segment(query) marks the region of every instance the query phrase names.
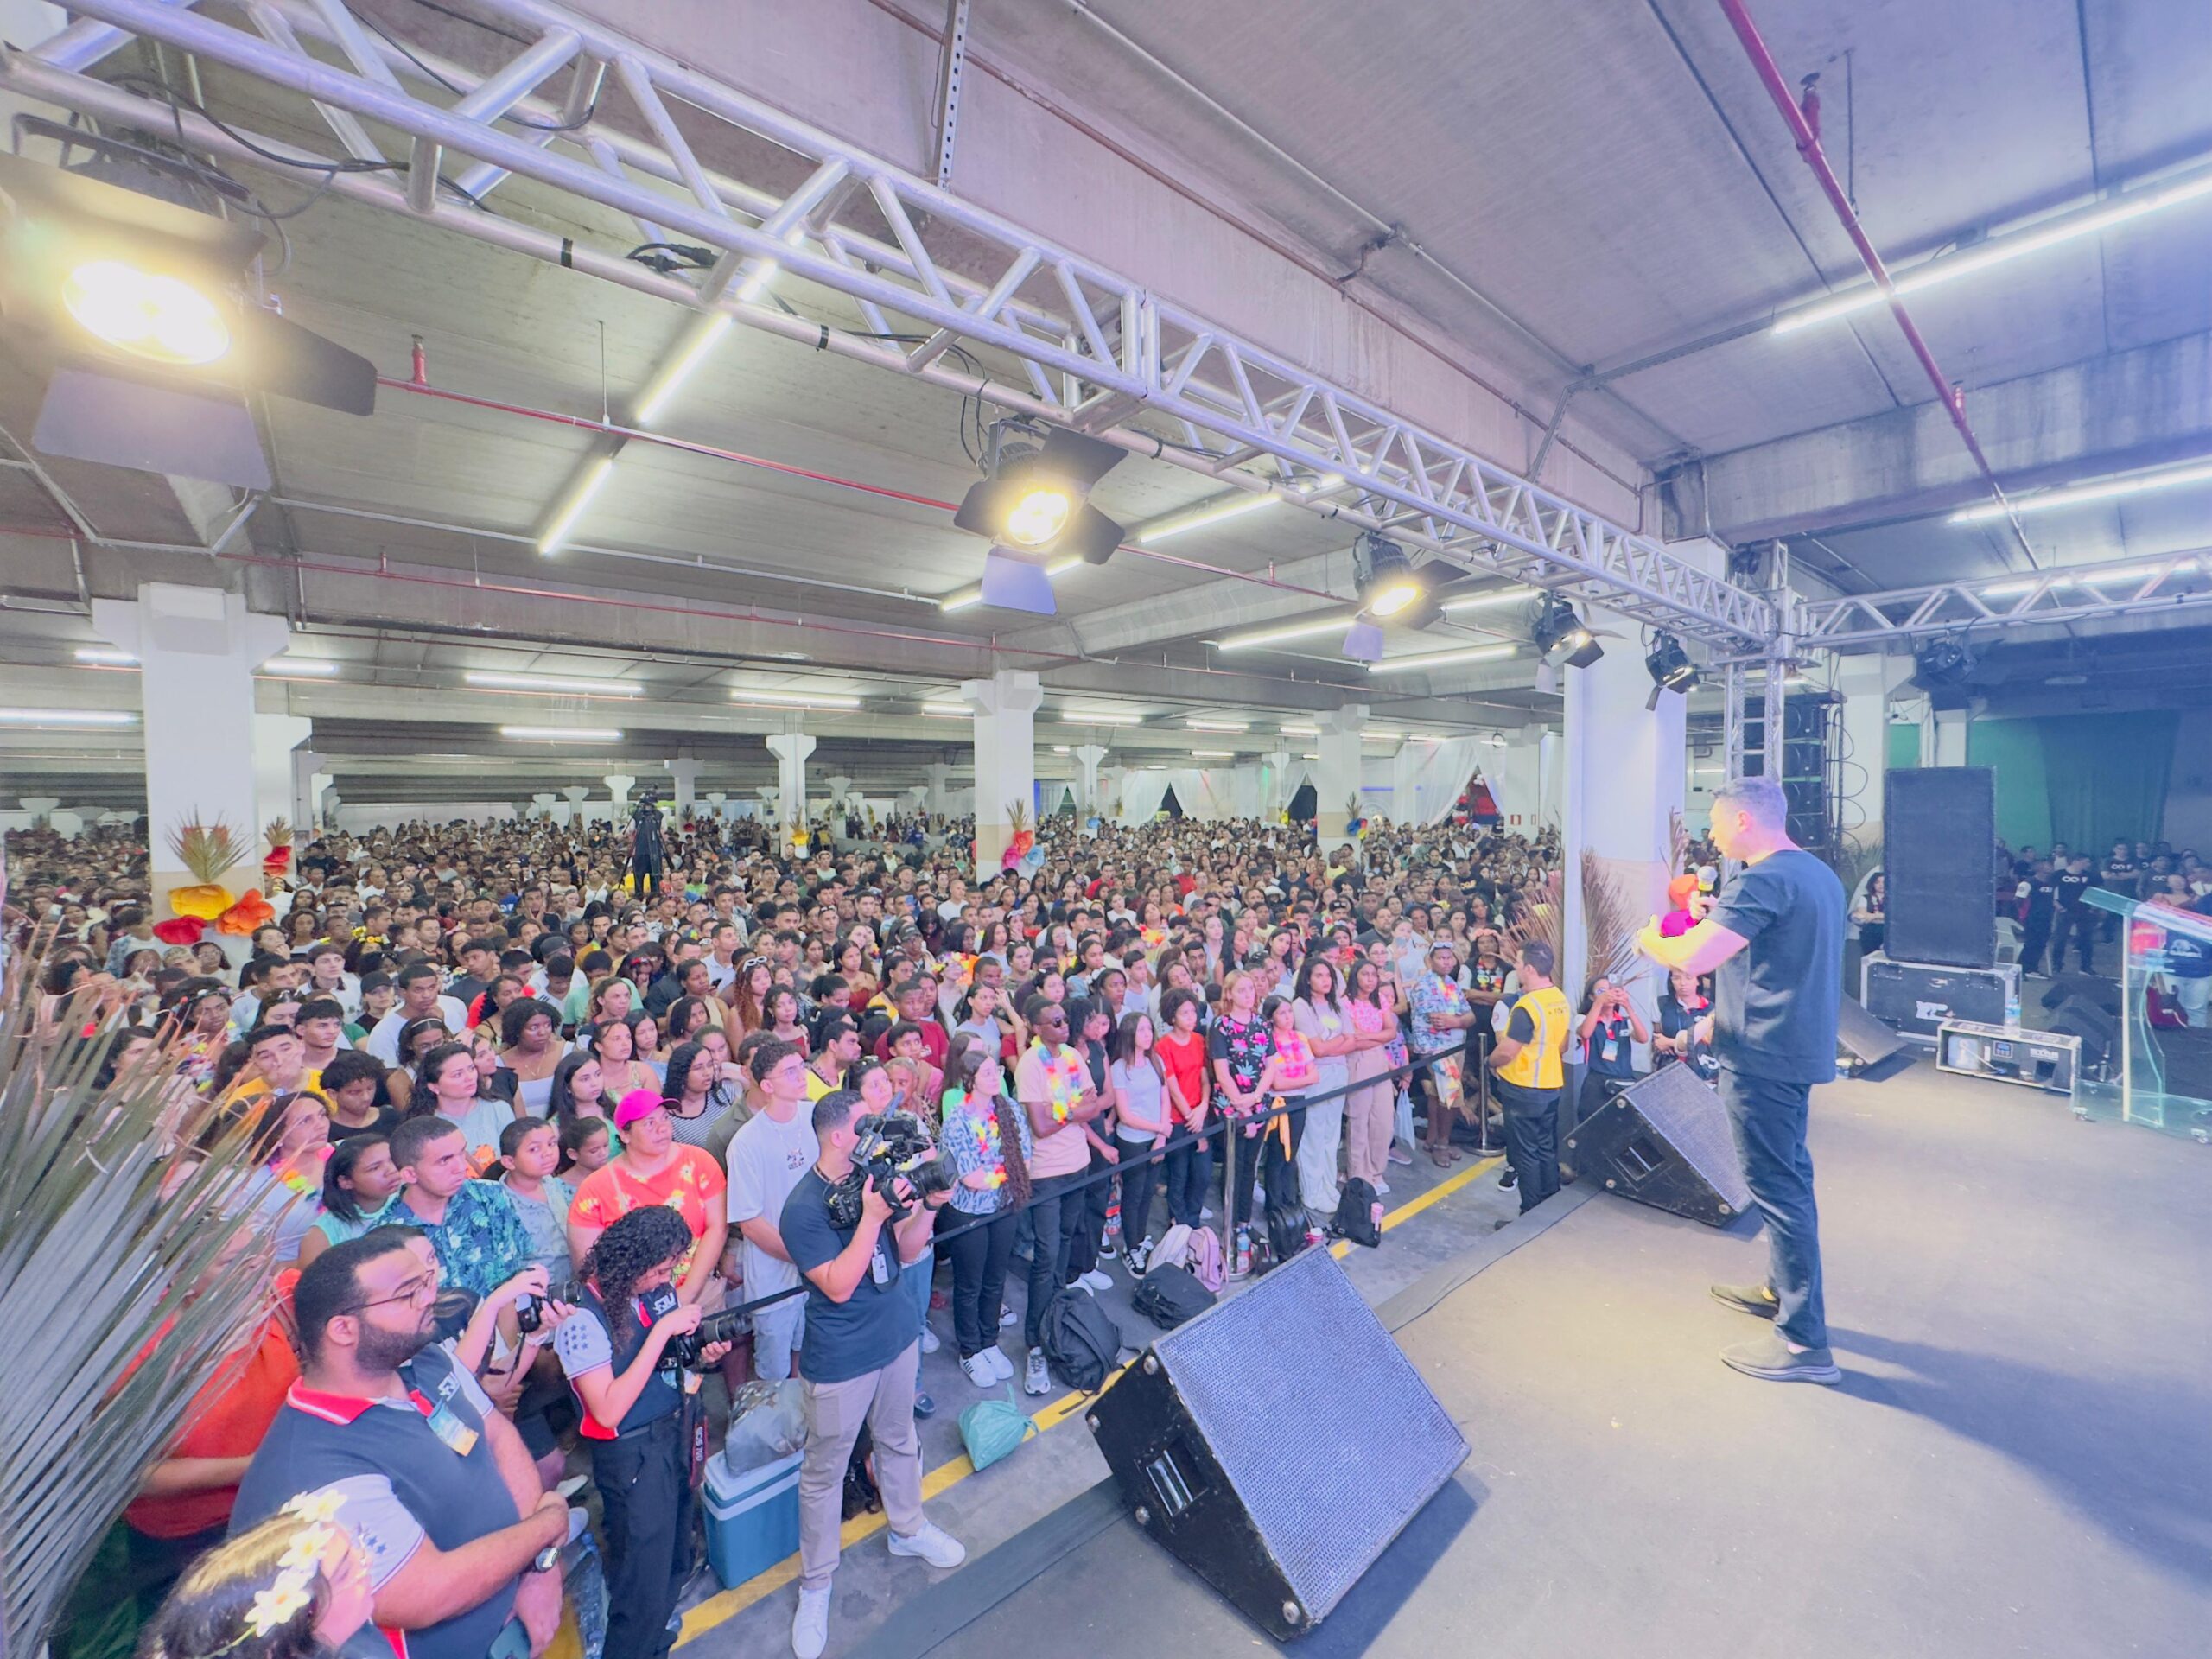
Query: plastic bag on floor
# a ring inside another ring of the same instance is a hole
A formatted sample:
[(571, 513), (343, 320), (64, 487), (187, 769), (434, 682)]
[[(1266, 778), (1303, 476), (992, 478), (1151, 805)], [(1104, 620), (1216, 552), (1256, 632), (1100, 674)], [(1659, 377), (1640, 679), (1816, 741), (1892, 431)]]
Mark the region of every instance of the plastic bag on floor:
[(804, 1448), (806, 1432), (802, 1384), (795, 1378), (779, 1382), (754, 1381), (737, 1390), (723, 1451), (731, 1471), (740, 1473), (772, 1463)]
[(982, 1470), (1012, 1452), (1038, 1429), (1034, 1422), (1015, 1401), (1013, 1389), (1009, 1383), (1001, 1400), (984, 1400), (965, 1408), (958, 1419), (958, 1428), (974, 1468)]

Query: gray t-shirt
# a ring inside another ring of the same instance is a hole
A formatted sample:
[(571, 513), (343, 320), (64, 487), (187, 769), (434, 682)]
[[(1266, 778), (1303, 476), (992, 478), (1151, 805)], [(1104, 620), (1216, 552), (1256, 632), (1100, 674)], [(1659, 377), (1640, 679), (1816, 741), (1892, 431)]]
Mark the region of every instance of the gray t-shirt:
[[(802, 1103), (789, 1123), (779, 1123), (765, 1109), (747, 1122), (729, 1142), (728, 1160), (728, 1217), (734, 1231), (741, 1221), (764, 1217), (775, 1224), (791, 1192), (817, 1159), (819, 1149), (808, 1103)], [(741, 1249), (746, 1299), (755, 1300), (795, 1286), (800, 1281), (797, 1268), (746, 1240)]]
[(1841, 884), (1828, 867), (1809, 853), (1795, 848), (1776, 853), (1742, 871), (1720, 896), (1710, 919), (1750, 942), (1717, 970), (1713, 1052), (1722, 1067), (1749, 1076), (1793, 1084), (1823, 1083), (1834, 1077), (1846, 903)]
[[(1166, 1116), (1164, 1080), (1150, 1061), (1141, 1058), (1130, 1062), (1114, 1061), (1109, 1071), (1110, 1081), (1122, 1091), (1125, 1111), (1131, 1116), (1164, 1126)], [(1117, 1138), (1135, 1143), (1152, 1145), (1160, 1130), (1140, 1128), (1128, 1121), (1117, 1122)]]
[[(1339, 1039), (1350, 1031), (1349, 1020), (1340, 1004), (1317, 1003), (1300, 999), (1292, 1004), (1294, 1027), (1312, 1043), (1319, 1039)], [(1347, 1055), (1322, 1056), (1316, 1052), (1316, 1077), (1311, 1086), (1299, 1092), (1306, 1096), (1337, 1094), (1344, 1090), (1350, 1078)]]

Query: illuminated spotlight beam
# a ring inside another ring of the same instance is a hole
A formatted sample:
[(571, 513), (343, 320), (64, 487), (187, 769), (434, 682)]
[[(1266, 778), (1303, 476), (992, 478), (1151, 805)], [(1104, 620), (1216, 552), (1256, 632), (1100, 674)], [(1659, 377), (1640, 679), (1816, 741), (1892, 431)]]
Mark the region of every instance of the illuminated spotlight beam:
[(573, 485), (565, 501), (559, 506), (537, 544), (539, 554), (550, 556), (558, 552), (565, 544), (585, 512), (613, 472), (619, 451), (610, 451), (594, 457)]

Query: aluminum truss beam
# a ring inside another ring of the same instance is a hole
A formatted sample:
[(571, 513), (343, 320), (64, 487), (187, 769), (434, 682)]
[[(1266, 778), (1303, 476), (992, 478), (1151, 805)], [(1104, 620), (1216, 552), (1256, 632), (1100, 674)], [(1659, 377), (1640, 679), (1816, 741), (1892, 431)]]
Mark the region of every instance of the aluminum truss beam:
[(2050, 569), (2027, 575), (1942, 582), (1865, 594), (1802, 601), (1798, 645), (1836, 652), (1866, 651), (1937, 635), (2044, 626), (2132, 614), (2212, 607), (2212, 556), (2198, 550), (2156, 558)]
[[(491, 70), (457, 78), (458, 96), (411, 80), (335, 0), (280, 6), (295, 23), (337, 47), (345, 64), (162, 0), (80, 0), (62, 57), (85, 62), (126, 35), (164, 44), (402, 136), (420, 158), (448, 149), (480, 163), (467, 177), (522, 176), (720, 250), (721, 267), (771, 259), (794, 276), (850, 298), (876, 334), (919, 333), (922, 344), (847, 353), (921, 375), (954, 343), (1010, 355), (1029, 378), (1029, 392), (977, 377), (931, 374), (1014, 410), (1095, 433), (1118, 446), (1393, 535), (1463, 570), (1541, 584), (1728, 650), (1767, 645), (1784, 622), (1767, 598), (1748, 592), (1187, 310), (1102, 264), (1044, 239), (607, 29), (542, 0), (479, 0), (479, 10), (522, 37)], [(865, 188), (899, 257), (881, 264), (857, 254), (852, 233), (822, 226), (793, 245), (766, 231), (779, 194), (744, 186), (740, 204), (707, 173), (670, 104), (778, 144), (820, 168), (839, 162)], [(611, 64), (652, 129), (645, 141), (595, 118), (568, 133), (519, 132), (498, 125), (499, 113), (547, 107), (512, 91), (544, 83), (572, 60), (583, 75)], [(459, 213), (429, 191), (397, 192), (386, 185), (345, 191), (526, 251), (555, 240), (488, 213)], [(0, 73), (9, 89), (113, 118), (117, 91), (51, 63), (10, 54)], [(924, 244), (917, 222), (955, 225), (1000, 274), (988, 285), (956, 280)], [(676, 281), (671, 286), (751, 326), (793, 335), (783, 314)], [(570, 247), (564, 261), (613, 276), (615, 255)], [(150, 125), (170, 124), (168, 107), (131, 97)], [(1243, 469), (1270, 456), (1274, 481)], [(336, 175), (334, 188), (372, 175)]]

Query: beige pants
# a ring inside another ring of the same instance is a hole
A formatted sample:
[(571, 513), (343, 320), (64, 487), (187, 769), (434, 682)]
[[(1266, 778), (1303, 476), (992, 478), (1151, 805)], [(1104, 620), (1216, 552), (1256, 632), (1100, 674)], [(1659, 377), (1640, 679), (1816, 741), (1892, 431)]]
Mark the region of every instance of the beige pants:
[(923, 1527), (920, 1455), (913, 1414), (920, 1354), (918, 1339), (882, 1370), (834, 1383), (804, 1382), (803, 1392), (808, 1429), (799, 1481), (803, 1585), (810, 1590), (830, 1583), (840, 1557), (842, 1495), (846, 1470), (863, 1421), (874, 1438), (874, 1471), (892, 1532), (909, 1536)]
[(1373, 1185), (1382, 1179), (1395, 1129), (1396, 1086), (1387, 1078), (1390, 1065), (1384, 1049), (1357, 1051), (1349, 1057), (1351, 1079), (1355, 1084), (1370, 1077), (1381, 1076), (1385, 1081), (1355, 1090), (1346, 1097), (1345, 1147), (1348, 1174)]

